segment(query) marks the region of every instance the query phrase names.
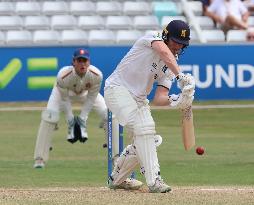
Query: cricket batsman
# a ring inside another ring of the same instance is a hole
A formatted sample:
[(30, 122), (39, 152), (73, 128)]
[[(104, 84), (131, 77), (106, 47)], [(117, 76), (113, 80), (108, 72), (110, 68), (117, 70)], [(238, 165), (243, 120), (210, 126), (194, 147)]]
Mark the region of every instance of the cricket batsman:
[[(49, 153), (53, 132), (56, 128), (59, 120), (59, 116), (61, 111), (65, 112), (65, 117), (68, 124), (68, 132), (67, 139), (70, 143), (74, 143), (78, 140), (83, 143), (88, 139), (87, 128), (87, 123), (88, 115), (93, 107), (103, 121), (106, 121), (107, 109), (104, 99), (100, 93), (99, 93), (103, 76), (100, 70), (94, 66), (90, 64), (90, 57), (87, 50), (81, 48), (74, 51), (72, 61), (72, 65), (61, 68), (57, 75), (57, 79), (52, 91), (45, 110), (42, 113), (40, 126), (38, 132), (34, 155), (35, 162), (34, 164), (34, 168), (43, 168), (49, 157)], [(76, 101), (82, 104), (81, 112), (78, 116), (74, 116), (72, 109), (72, 103)]]
[[(160, 170), (155, 139), (156, 135), (155, 125), (148, 102), (147, 97), (152, 89), (155, 82), (157, 83), (153, 104), (161, 106), (174, 106), (183, 109), (191, 105), (194, 98), (195, 81), (191, 75), (182, 73), (176, 61), (179, 55), (188, 47), (190, 38), (190, 28), (185, 22), (178, 20), (174, 20), (169, 23), (162, 33), (158, 32), (150, 33), (142, 37), (135, 42), (133, 46), (117, 66), (113, 73), (107, 78), (105, 83), (104, 94), (106, 105), (116, 117), (120, 124), (132, 132), (133, 139), (133, 143), (127, 146), (118, 159), (111, 175), (108, 180), (108, 184), (109, 188), (114, 189), (122, 188), (121, 185), (132, 172), (138, 164), (144, 175), (150, 192), (155, 193), (163, 193), (168, 192), (172, 189), (163, 180), (160, 174)], [(177, 80), (178, 86), (181, 90), (181, 93), (177, 95), (169, 95), (169, 89), (174, 78)]]

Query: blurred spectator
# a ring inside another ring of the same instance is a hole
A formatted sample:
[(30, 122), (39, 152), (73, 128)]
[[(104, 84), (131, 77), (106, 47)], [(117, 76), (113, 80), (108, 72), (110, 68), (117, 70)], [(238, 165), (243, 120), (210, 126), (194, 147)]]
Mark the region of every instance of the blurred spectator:
[(246, 37), (247, 41), (252, 42), (254, 42), (254, 28), (250, 28), (247, 30), (247, 34)]
[[(207, 9), (214, 0), (200, 0), (202, 3), (203, 16), (206, 16), (207, 12), (206, 14), (207, 10)], [(213, 19), (212, 19), (214, 23), (214, 27), (216, 27), (216, 21)]]
[(244, 3), (245, 4), (249, 11), (253, 13), (254, 11), (254, 0), (245, 0)]
[(205, 15), (205, 13), (209, 5), (211, 4), (212, 0), (200, 0), (202, 4), (203, 10), (203, 15)]
[(206, 15), (212, 18), (217, 24), (221, 25), (222, 31), (226, 32), (230, 29), (247, 29), (248, 27), (247, 21), (249, 16), (249, 13), (246, 7), (241, 0), (214, 0), (208, 7), (205, 13), (205, 15)]

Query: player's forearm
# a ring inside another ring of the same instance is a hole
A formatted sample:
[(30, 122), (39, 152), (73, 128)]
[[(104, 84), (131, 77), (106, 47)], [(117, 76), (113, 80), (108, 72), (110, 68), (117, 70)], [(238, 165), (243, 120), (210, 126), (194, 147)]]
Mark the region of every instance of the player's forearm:
[(56, 86), (58, 90), (60, 93), (61, 97), (63, 101), (67, 101), (68, 99), (68, 90), (67, 89), (62, 87), (58, 84)]
[(95, 99), (94, 100), (92, 99), (87, 99), (85, 103), (83, 104), (82, 109), (80, 116), (83, 120), (87, 120), (89, 114), (93, 106)]
[(152, 105), (155, 106), (168, 106), (170, 104), (170, 100), (169, 96), (159, 96), (161, 97), (154, 98), (153, 102), (152, 100)]
[(80, 115), (82, 119), (86, 120), (87, 119), (90, 112), (94, 104), (96, 99), (99, 92), (99, 89), (96, 88), (95, 90), (89, 90), (87, 96), (87, 98), (85, 102), (82, 107), (82, 110)]
[(153, 42), (152, 46), (156, 51), (159, 55), (160, 57), (171, 71), (177, 76), (179, 74), (180, 70), (180, 68), (177, 63), (175, 57), (172, 53), (168, 48), (164, 42), (160, 41), (155, 41), (157, 42)]
[(65, 116), (65, 118), (67, 122), (72, 120), (74, 117), (72, 110), (72, 107), (70, 99), (68, 97), (68, 100), (64, 101), (63, 101), (62, 105), (64, 110)]
[(171, 52), (164, 52), (166, 53), (162, 53), (161, 59), (164, 61), (167, 66), (175, 75), (176, 77), (180, 72), (180, 68), (177, 63), (174, 56), (173, 56)]

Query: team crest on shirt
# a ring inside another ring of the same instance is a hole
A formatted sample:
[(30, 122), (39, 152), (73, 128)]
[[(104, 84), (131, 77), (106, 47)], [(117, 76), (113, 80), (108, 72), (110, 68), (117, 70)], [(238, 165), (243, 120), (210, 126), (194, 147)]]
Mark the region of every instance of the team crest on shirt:
[(91, 88), (91, 83), (86, 83), (85, 86), (86, 90), (87, 89)]

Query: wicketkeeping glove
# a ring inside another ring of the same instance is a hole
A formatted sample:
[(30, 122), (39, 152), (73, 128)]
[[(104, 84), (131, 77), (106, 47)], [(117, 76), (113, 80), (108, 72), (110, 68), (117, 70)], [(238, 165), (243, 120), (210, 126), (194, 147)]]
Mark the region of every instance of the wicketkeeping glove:
[(77, 116), (73, 119), (75, 119), (74, 132), (75, 137), (77, 137), (79, 141), (83, 143), (87, 141), (88, 137), (88, 135), (86, 129), (86, 121), (84, 120), (78, 116)]
[(74, 143), (79, 140), (78, 136), (77, 135), (76, 136), (74, 132), (75, 122), (75, 118), (72, 119), (68, 121), (68, 130), (67, 141), (71, 143)]
[(70, 143), (74, 143), (78, 141), (78, 140), (83, 143), (88, 139), (88, 136), (86, 130), (86, 125), (85, 121), (80, 118), (81, 117), (75, 116), (72, 120), (68, 121), (68, 134), (67, 139)]

